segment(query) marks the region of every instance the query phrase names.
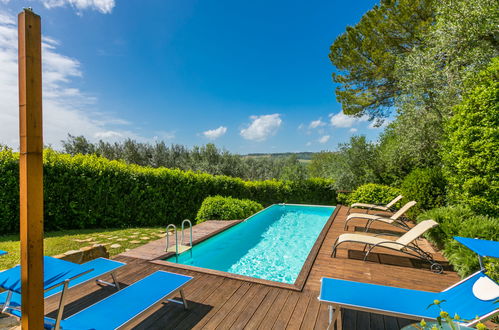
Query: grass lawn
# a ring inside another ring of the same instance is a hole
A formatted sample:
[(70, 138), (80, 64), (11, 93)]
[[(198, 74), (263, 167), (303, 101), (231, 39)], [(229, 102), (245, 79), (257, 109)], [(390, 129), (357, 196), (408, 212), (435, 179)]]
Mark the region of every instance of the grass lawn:
[[(100, 244), (105, 245), (111, 256), (139, 246), (151, 241), (164, 237), (165, 228), (161, 227), (154, 227), (150, 228), (105, 229), (91, 229), (69, 230), (50, 232), (45, 232), (44, 247), (44, 254), (51, 256), (60, 254), (70, 250), (77, 250), (83, 247), (95, 244)], [(19, 235), (5, 235), (0, 237), (0, 250), (8, 251), (8, 255), (0, 256), (0, 270), (12, 267), (20, 263), (20, 248)]]

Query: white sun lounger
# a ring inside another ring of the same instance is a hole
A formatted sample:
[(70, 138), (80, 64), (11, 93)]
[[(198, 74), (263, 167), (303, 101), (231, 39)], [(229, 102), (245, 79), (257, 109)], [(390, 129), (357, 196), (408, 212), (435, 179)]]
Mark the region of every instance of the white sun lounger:
[(376, 248), (385, 248), (404, 253), (430, 263), (432, 271), (439, 273), (443, 272), (443, 267), (433, 259), (431, 255), (423, 250), (417, 245), (416, 240), (426, 232), (439, 224), (433, 220), (425, 220), (415, 226), (397, 239), (395, 240), (377, 237), (385, 234), (381, 234), (374, 236), (363, 234), (357, 234), (349, 233), (341, 234), (336, 240), (333, 246), (332, 257), (335, 257), (338, 246), (344, 243), (355, 243), (364, 244), (366, 252), (363, 260), (366, 261), (371, 251)]
[(373, 222), (377, 221), (382, 222), (396, 226), (402, 228), (406, 230), (409, 229), (408, 225), (402, 220), (402, 216), (413, 206), (418, 202), (414, 201), (411, 201), (407, 203), (400, 209), (390, 217), (386, 217), (378, 215), (369, 214), (363, 213), (352, 213), (348, 215), (344, 226), (344, 230), (348, 230), (348, 223), (353, 219), (359, 219), (366, 220), (365, 230), (368, 231)]
[(387, 204), (383, 206), (383, 205), (372, 204), (362, 203), (355, 203), (351, 205), (350, 204), (350, 208), (365, 208), (369, 210), (388, 211), (390, 211), (395, 204), (403, 198), (402, 194), (397, 196), (391, 201)]

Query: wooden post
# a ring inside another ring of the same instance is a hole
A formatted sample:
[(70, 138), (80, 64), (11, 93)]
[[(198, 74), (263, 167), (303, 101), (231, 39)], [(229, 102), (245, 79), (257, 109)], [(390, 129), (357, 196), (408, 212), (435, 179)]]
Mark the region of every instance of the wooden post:
[(43, 295), (43, 149), (42, 126), (42, 78), (41, 55), (41, 18), (29, 9), (25, 9), (18, 16), (18, 33), (19, 46), (18, 50), (19, 70), (19, 108), (20, 130), (20, 223), (21, 258), (22, 308), (21, 324), (23, 329), (43, 329), (44, 304)]

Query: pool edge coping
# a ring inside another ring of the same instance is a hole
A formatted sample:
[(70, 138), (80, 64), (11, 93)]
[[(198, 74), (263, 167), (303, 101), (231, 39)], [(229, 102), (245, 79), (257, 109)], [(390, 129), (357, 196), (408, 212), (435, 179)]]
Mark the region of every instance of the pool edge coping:
[[(167, 261), (163, 259), (173, 255), (175, 253), (171, 252), (153, 260), (149, 260), (149, 262), (160, 265), (191, 271), (245, 281), (260, 284), (296, 291), (302, 291), (309, 276), (320, 249), (329, 230), (341, 206), (337, 203), (333, 212), (322, 229), (310, 251), (294, 283), (292, 284), (268, 280), (242, 275), (216, 270), (194, 266), (180, 264)], [(209, 234), (195, 242), (194, 246), (244, 221), (243, 220)], [(318, 205), (296, 204), (285, 204), (288, 205), (321, 206), (328, 207), (332, 206)]]

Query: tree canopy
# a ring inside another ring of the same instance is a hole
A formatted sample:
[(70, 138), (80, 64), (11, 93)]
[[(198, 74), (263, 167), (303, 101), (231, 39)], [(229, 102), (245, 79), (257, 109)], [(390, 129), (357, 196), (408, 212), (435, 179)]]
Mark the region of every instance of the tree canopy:
[(346, 31), (335, 40), (330, 49), (329, 58), (338, 71), (333, 74), (333, 80), (340, 85), (336, 89), (337, 100), (341, 103), (345, 114), (354, 115), (368, 115), (372, 118), (385, 116), (390, 112), (399, 93), (397, 76), (395, 74), (395, 67), (398, 59), (413, 51), (415, 47), (421, 44), (421, 36), (434, 21), (433, 0), (382, 0), (380, 4), (375, 6), (362, 17), (359, 23), (352, 27), (347, 27)]

